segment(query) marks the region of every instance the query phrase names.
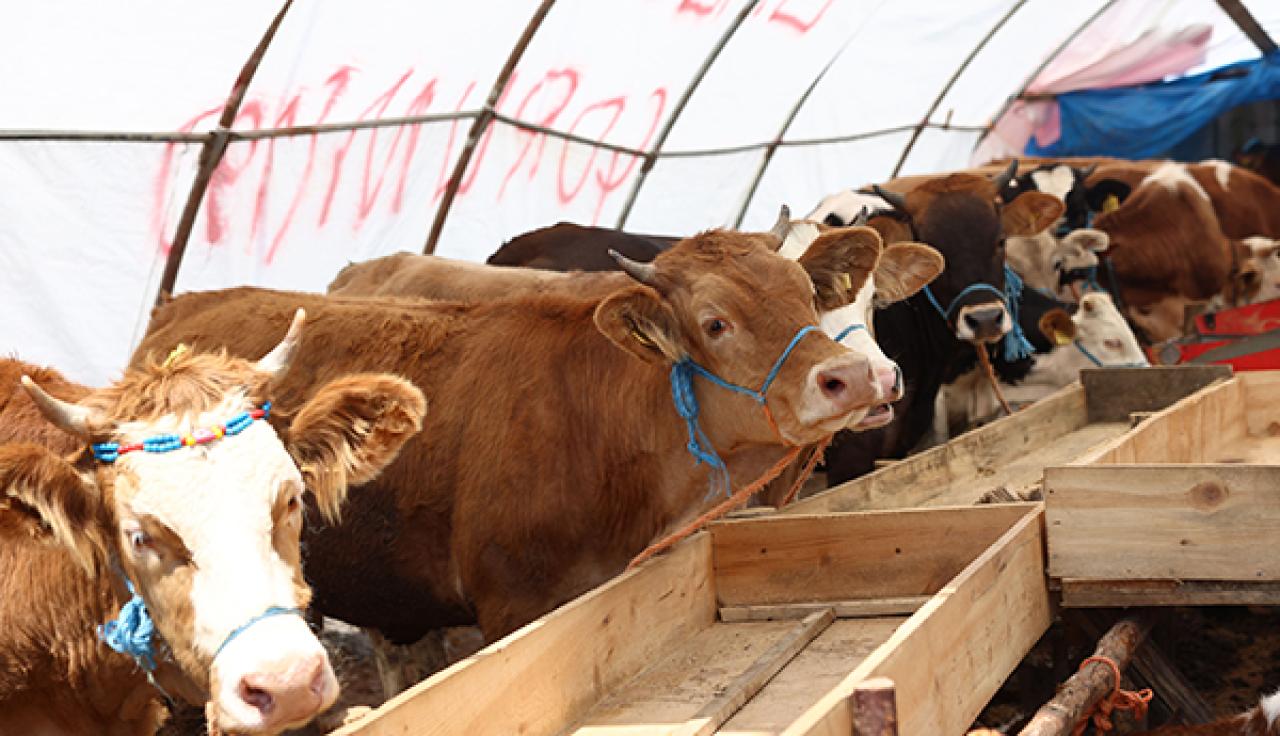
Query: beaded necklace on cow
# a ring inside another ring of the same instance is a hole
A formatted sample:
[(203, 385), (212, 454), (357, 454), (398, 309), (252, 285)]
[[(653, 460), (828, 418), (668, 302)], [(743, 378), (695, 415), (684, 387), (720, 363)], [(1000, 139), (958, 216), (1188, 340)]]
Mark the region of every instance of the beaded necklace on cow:
[[(112, 650), (131, 657), (146, 673), (151, 684), (169, 697), (154, 679), (153, 673), (156, 668), (155, 627), (144, 600), (123, 570), (117, 563), (117, 571), (123, 580), (130, 597), (117, 616), (98, 627), (98, 637)], [(137, 451), (163, 453), (210, 443), (223, 438), (240, 434), (256, 420), (268, 419), (271, 406), (270, 402), (264, 402), (261, 408), (241, 412), (223, 424), (207, 429), (198, 429), (186, 435), (167, 433), (124, 445), (114, 442), (95, 443), (90, 446), (94, 457), (103, 463), (114, 463), (121, 455)], [(292, 607), (271, 606), (235, 628), (226, 636), (213, 655), (215, 659), (228, 644), (253, 625), (267, 618), (279, 615), (304, 615), (300, 609)], [(175, 350), (168, 360), (181, 352)]]

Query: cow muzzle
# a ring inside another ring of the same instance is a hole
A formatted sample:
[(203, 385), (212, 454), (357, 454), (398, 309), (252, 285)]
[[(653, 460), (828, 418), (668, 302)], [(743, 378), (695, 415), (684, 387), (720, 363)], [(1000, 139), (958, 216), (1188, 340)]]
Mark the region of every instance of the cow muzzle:
[(804, 427), (816, 427), (826, 432), (832, 432), (859, 421), (873, 406), (882, 403), (877, 379), (866, 356), (855, 352), (846, 352), (815, 365), (810, 371), (798, 418)]
[(883, 427), (891, 422), (895, 415), (892, 403), (901, 399), (905, 393), (901, 369), (895, 362), (874, 367), (873, 371), (875, 378), (879, 402), (875, 405), (859, 420), (848, 427), (855, 431), (863, 431)]
[(987, 302), (982, 304), (962, 306), (957, 312), (955, 329), (957, 338), (963, 341), (979, 343), (993, 343), (999, 341), (1012, 327), (1012, 321), (1004, 304), (1000, 302)]
[(337, 698), (339, 687), (326, 653), (302, 619), (297, 616), (282, 616), (262, 621), (226, 646), (214, 660), (212, 699), (205, 708), (209, 722), (219, 733), (251, 735), (274, 734), (304, 725), (330, 706)]

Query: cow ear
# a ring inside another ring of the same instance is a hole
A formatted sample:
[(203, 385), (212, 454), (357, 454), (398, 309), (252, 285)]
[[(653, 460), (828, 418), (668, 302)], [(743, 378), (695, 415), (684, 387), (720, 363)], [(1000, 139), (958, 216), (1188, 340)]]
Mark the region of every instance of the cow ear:
[(882, 240), (874, 229), (867, 227), (848, 227), (829, 230), (820, 234), (797, 260), (806, 271), (815, 287), (819, 310), (829, 311), (851, 303), (876, 267), (882, 251)]
[(103, 574), (109, 556), (110, 514), (96, 486), (87, 483), (69, 462), (41, 446), (27, 443), (16, 443), (0, 447), (0, 508), (5, 508), (34, 517), (67, 549), (79, 565), (92, 575)]
[(898, 242), (911, 241), (913, 233), (909, 223), (891, 214), (884, 214), (870, 217), (867, 225), (878, 232), (884, 245)]
[(618, 346), (645, 361), (658, 364), (680, 361), (687, 353), (682, 341), (677, 319), (670, 307), (653, 289), (642, 285), (635, 285), (611, 294), (599, 304), (594, 314), (595, 324), (602, 333)]
[(1042, 232), (1054, 224), (1062, 215), (1065, 209), (1063, 202), (1052, 195), (1037, 191), (1028, 191), (1018, 196), (1001, 210), (1001, 217), (1004, 233), (1008, 237), (1017, 236), (1030, 237)]
[(1055, 346), (1067, 345), (1076, 339), (1077, 333), (1076, 326), (1067, 312), (1061, 309), (1056, 308), (1048, 311), (1040, 318), (1038, 326), (1043, 335)]
[(925, 244), (910, 242), (890, 244), (883, 252), (874, 274), (875, 291), (876, 299), (883, 305), (903, 300), (913, 295), (936, 278), (944, 270), (945, 260), (937, 250)]
[(404, 443), (420, 431), (427, 403), (421, 391), (403, 378), (388, 374), (353, 374), (331, 381), (320, 388), (294, 416), (288, 427), (286, 444), (318, 506), (328, 520), (336, 521), (349, 488), (369, 482), (396, 457)]
[(1090, 186), (1086, 191), (1086, 201), (1091, 211), (1099, 212), (1109, 212), (1123, 203), (1130, 194), (1132, 189), (1128, 184), (1116, 179), (1103, 179)]
[(1095, 253), (1105, 252), (1110, 246), (1109, 236), (1106, 232), (1090, 228), (1082, 228), (1073, 231), (1066, 236), (1064, 242), (1074, 243), (1085, 250)]

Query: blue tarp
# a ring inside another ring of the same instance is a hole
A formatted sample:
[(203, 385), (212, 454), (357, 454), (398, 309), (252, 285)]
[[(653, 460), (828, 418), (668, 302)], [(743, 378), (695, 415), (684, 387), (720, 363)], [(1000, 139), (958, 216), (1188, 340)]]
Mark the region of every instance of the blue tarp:
[(1159, 157), (1223, 113), (1237, 106), (1254, 102), (1280, 99), (1280, 51), (1266, 57), (1234, 64), (1194, 76), (1135, 87), (1071, 92), (1059, 96), (1062, 135), (1058, 141), (1043, 147), (1037, 145), (1033, 137), (1025, 150), (1028, 155), (1047, 156), (1102, 155), (1134, 159)]

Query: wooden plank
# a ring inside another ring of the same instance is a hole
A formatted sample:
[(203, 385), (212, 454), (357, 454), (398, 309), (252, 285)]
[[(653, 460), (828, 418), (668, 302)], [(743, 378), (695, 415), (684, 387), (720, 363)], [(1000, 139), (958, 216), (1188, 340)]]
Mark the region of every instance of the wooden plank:
[(807, 615), (794, 630), (759, 657), (749, 669), (733, 681), (725, 691), (705, 706), (681, 728), (673, 732), (677, 736), (710, 736), (750, 700), (787, 664), (835, 620), (834, 613), (830, 608)]
[(1043, 512), (1037, 507), (1020, 520), (894, 633), (891, 638), (783, 733), (787, 736), (849, 734), (853, 724), (848, 699), (856, 686), (870, 677), (885, 676), (896, 682), (900, 733), (928, 735), (962, 733), (1050, 624), (1050, 601), (1043, 570)]
[(1081, 379), (1087, 398), (1087, 422), (1126, 421), (1131, 413), (1156, 411), (1165, 408), (1179, 399), (1194, 393), (1216, 381), (1228, 379), (1232, 374), (1230, 366), (1155, 366), (1138, 370), (1122, 368), (1090, 368), (1081, 371)]
[(830, 608), (839, 619), (880, 617), (890, 615), (910, 615), (930, 599), (929, 595), (869, 599), (756, 605), (725, 606), (720, 608), (720, 620), (726, 623), (801, 619), (816, 612)]
[(1035, 504), (1013, 504), (957, 508), (876, 512), (820, 516), (780, 516), (749, 521), (724, 521), (711, 526), (717, 595), (721, 606), (779, 604), (850, 599), (930, 595), (947, 583)]
[(1280, 435), (1280, 378), (1280, 371), (1254, 371), (1243, 373), (1239, 376), (1244, 381), (1245, 395), (1246, 422), (1248, 434), (1261, 437), (1274, 437)]
[(780, 733), (800, 716), (828, 691), (835, 687), (864, 660), (881, 646), (907, 618), (896, 616), (882, 618), (837, 620), (775, 677), (719, 731), (722, 736), (756, 736)]
[(1046, 468), (1049, 571), (1053, 577), (1098, 580), (1177, 579), (1262, 581), (1280, 580), (1280, 556), (1273, 552), (1274, 541), (1280, 537), (1280, 466), (1182, 464)]
[[(998, 475), (1003, 466), (1040, 448), (1051, 448), (1059, 438), (1084, 426), (1086, 422), (1084, 389), (1076, 382), (1026, 409), (967, 433), (947, 443), (910, 457), (870, 474), (796, 502), (779, 511), (784, 514), (815, 514), (864, 510), (972, 504), (985, 492), (1002, 483)], [(952, 491), (957, 485), (988, 479), (988, 481)], [(1049, 462), (1066, 462), (1067, 456)]]
[(1280, 583), (1272, 582), (1205, 581), (1201, 580), (1068, 580), (1060, 580), (1063, 606), (1071, 608), (1102, 608), (1144, 606), (1264, 605), (1280, 607)]
[(709, 534), (700, 533), (664, 556), (616, 578), (404, 692), (363, 719), (334, 733), (342, 735), (386, 736), (410, 733), (417, 735), (556, 734), (575, 721), (612, 688), (630, 678), (683, 639), (713, 624), (716, 612)]

